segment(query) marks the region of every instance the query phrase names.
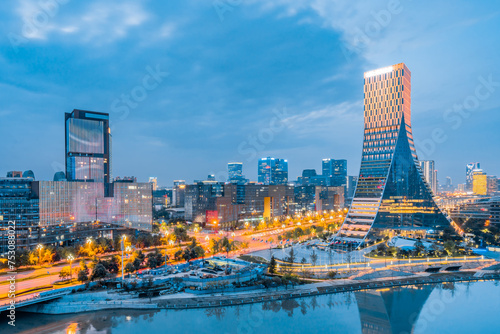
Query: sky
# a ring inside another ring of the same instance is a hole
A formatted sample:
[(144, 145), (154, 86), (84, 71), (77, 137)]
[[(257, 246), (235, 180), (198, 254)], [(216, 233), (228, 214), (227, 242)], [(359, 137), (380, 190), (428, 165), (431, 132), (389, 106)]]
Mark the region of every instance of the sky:
[(465, 164), (477, 160), (488, 174), (500, 176), (500, 34), (500, 1), (473, 2), (461, 0), (423, 1), (400, 0), (378, 1), (328, 0), (201, 0), (156, 1), (120, 0), (95, 1), (54, 0), (20, 0), (0, 2), (0, 176), (11, 170), (33, 170), (37, 179), (51, 180), (55, 172), (64, 170), (64, 113), (77, 109), (110, 113), (113, 141), (113, 176), (136, 176), (140, 182), (156, 175), (160, 186), (170, 186), (174, 180), (181, 179), (191, 182), (215, 174), (220, 181), (227, 177), (227, 162), (243, 162), (245, 176), (256, 181), (258, 158), (270, 156), (289, 160), (289, 180), (295, 180), (304, 168), (320, 171), (323, 158), (348, 159), (348, 175), (358, 175), (363, 135), (363, 72), (403, 62), (412, 71), (412, 126), (420, 160), (435, 160), (439, 181), (444, 184), (449, 175), (455, 184), (465, 183)]

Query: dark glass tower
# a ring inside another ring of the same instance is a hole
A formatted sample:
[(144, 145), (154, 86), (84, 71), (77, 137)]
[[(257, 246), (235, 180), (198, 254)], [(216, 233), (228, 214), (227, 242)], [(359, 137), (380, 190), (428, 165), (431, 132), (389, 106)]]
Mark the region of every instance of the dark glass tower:
[(109, 124), (109, 114), (75, 109), (70, 113), (65, 113), (65, 141), (66, 163), (66, 176), (68, 181), (86, 181), (103, 182), (109, 184), (112, 178), (111, 171), (111, 138)]
[(323, 176), (328, 177), (330, 187), (331, 186), (345, 186), (347, 183), (347, 160), (323, 159), (322, 164), (322, 170)]
[(365, 73), (364, 92), (364, 117), (365, 121), (363, 151), (360, 172), (354, 197), (348, 214), (337, 236), (358, 246), (373, 232), (387, 229), (400, 230), (417, 230), (442, 229), (450, 225), (450, 221), (440, 210), (434, 201), (430, 187), (426, 182), (421, 171), (414, 145), (411, 124), (411, 73), (403, 63)]
[(287, 160), (275, 158), (267, 157), (259, 160), (258, 169), (258, 182), (267, 185), (286, 185), (288, 182), (288, 164)]

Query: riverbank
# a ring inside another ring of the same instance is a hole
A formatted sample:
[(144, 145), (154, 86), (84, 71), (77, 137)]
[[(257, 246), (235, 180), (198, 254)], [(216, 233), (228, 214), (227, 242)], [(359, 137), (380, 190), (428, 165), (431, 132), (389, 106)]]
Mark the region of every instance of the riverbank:
[(469, 271), (431, 274), (427, 273), (413, 274), (409, 276), (397, 277), (386, 277), (366, 280), (360, 279), (351, 279), (333, 280), (310, 284), (299, 285), (292, 288), (275, 288), (238, 292), (227, 294), (220, 293), (207, 295), (196, 295), (185, 292), (157, 297), (140, 299), (129, 294), (113, 291), (90, 292), (76, 293), (64, 296), (60, 299), (52, 302), (24, 307), (22, 311), (46, 314), (71, 314), (107, 310), (130, 309), (142, 310), (165, 309), (181, 309), (210, 308), (276, 301), (328, 294), (342, 293), (402, 286), (432, 284), (451, 282), (468, 282), (492, 280), (500, 280), (500, 274), (490, 270), (480, 270), (478, 271)]

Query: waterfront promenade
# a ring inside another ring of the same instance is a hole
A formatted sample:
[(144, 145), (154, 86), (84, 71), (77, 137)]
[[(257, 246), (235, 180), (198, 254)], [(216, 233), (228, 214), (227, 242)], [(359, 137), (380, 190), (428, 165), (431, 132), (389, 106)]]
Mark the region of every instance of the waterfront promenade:
[(401, 277), (385, 277), (365, 280), (361, 279), (342, 279), (325, 281), (285, 288), (283, 287), (228, 293), (218, 293), (203, 295), (197, 295), (187, 292), (150, 298), (139, 299), (127, 294), (108, 291), (91, 293), (87, 292), (67, 295), (53, 302), (27, 306), (22, 311), (49, 314), (65, 314), (96, 311), (108, 309), (178, 309), (209, 308), (267, 302), (333, 293), (344, 293), (356, 291), (385, 289), (393, 287), (429, 284), (437, 284), (447, 282), (471, 282), (500, 279), (500, 273), (488, 270), (470, 271), (432, 274), (422, 273)]

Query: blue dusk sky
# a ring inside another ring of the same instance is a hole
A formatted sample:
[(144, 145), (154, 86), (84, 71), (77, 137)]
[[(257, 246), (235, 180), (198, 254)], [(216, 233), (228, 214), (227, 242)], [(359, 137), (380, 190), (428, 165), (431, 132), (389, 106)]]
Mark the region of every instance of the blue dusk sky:
[(176, 1), (90, 0), (20, 0), (0, 2), (0, 177), (10, 170), (34, 170), (37, 179), (52, 179), (54, 173), (64, 169), (64, 113), (77, 108), (110, 113), (113, 141), (113, 176), (135, 176), (142, 181), (156, 175), (160, 185), (169, 186), (174, 179), (204, 179), (209, 173), (225, 179), (227, 162), (243, 161), (246, 176), (256, 181), (258, 158), (271, 156), (288, 159), (289, 177), (293, 181), (305, 168), (315, 168), (319, 173), (322, 158), (348, 159), (349, 175), (357, 175), (360, 163), (363, 126), (363, 72), (404, 61), (412, 73), (412, 124), (420, 159), (435, 160), (440, 182), (451, 175), (454, 184), (465, 183), (465, 164), (477, 160), (488, 174), (500, 176), (500, 2), (452, 0), (437, 1), (267, 0), (180, 0)]

